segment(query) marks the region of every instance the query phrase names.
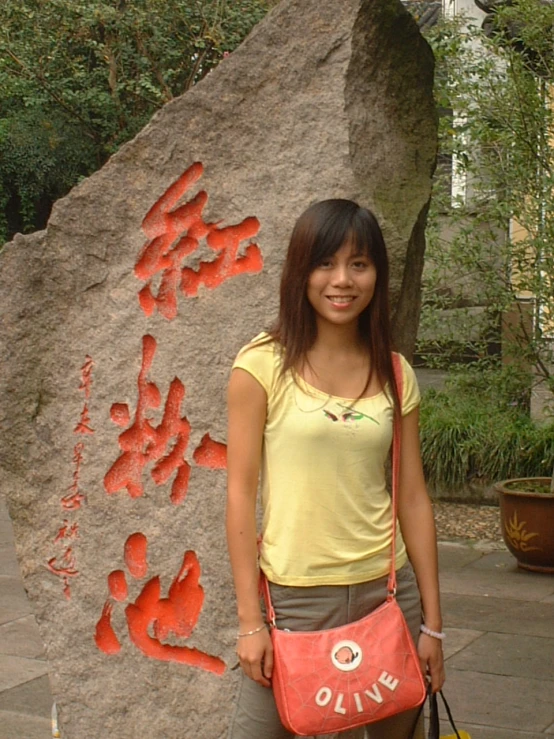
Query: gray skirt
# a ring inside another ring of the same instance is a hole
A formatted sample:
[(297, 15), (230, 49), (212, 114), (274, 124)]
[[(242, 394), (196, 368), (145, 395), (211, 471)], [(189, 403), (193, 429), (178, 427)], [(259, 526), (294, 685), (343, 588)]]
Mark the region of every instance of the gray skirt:
[[(381, 604), (386, 598), (387, 576), (376, 580), (354, 585), (336, 586), (292, 587), (270, 584), (271, 595), (276, 615), (277, 626), (295, 631), (308, 631), (332, 628), (361, 619)], [(272, 691), (260, 685), (242, 674), (238, 694), (236, 706), (229, 733), (229, 739), (293, 739), (294, 735), (284, 728), (279, 719)], [(412, 736), (417, 708), (367, 726), (330, 736), (342, 739), (408, 739)], [(421, 602), (412, 566), (408, 563), (397, 571), (397, 601), (402, 610), (415, 643), (417, 643), (421, 621)], [(414, 738), (424, 739), (423, 722), (420, 719)]]

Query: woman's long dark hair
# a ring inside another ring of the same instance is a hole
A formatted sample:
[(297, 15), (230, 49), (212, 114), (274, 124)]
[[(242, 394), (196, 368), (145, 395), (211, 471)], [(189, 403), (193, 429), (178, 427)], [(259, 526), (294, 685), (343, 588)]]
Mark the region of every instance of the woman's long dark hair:
[(389, 304), (389, 267), (387, 253), (382, 233), (375, 216), (368, 210), (349, 200), (333, 199), (319, 202), (309, 207), (298, 219), (292, 234), (281, 278), (280, 293), (280, 307), (278, 319), (268, 334), (281, 345), (284, 351), (282, 371), (295, 370), (305, 362), (307, 353), (316, 341), (317, 331), (315, 312), (307, 297), (307, 284), (311, 272), (326, 259), (334, 255), (348, 239), (358, 252), (370, 258), (376, 269), (376, 282), (373, 296), (368, 306), (359, 316), (359, 334), (368, 351), (370, 359), (370, 370), (365, 387), (360, 396), (364, 395), (375, 374), (384, 389), (388, 382), (396, 412), (400, 409), (391, 355), (392, 347)]

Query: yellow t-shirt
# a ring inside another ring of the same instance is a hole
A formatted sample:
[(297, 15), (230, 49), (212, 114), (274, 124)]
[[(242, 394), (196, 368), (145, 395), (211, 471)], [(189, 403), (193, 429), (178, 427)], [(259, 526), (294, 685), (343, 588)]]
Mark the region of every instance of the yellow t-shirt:
[[(290, 371), (281, 377), (281, 348), (275, 341), (259, 345), (268, 335), (262, 333), (240, 351), (233, 366), (247, 371), (260, 383), (267, 395), (267, 418), (264, 433), (261, 474), (262, 532), (263, 539), (260, 565), (269, 580), (281, 585), (304, 586), (360, 583), (384, 576), (389, 572), (392, 531), (392, 508), (385, 478), (385, 466), (392, 440), (393, 406), (385, 392), (355, 401), (323, 393), (299, 378), (294, 380)], [(407, 414), (419, 404), (420, 396), (414, 371), (402, 356), (403, 382), (402, 415)], [(397, 533), (397, 569), (408, 560), (399, 527)]]

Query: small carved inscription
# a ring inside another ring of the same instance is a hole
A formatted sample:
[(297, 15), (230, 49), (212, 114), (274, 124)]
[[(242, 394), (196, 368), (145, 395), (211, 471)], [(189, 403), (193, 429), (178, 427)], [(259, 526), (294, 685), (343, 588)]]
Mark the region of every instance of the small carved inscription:
[[(53, 540), (53, 544), (58, 551), (55, 555), (49, 558), (46, 565), (49, 571), (61, 579), (63, 584), (63, 592), (68, 600), (71, 596), (70, 580), (78, 576), (80, 572), (77, 568), (74, 547), (75, 540), (79, 538), (79, 523), (75, 520), (70, 521), (69, 516), (79, 510), (86, 500), (86, 496), (80, 487), (81, 468), (84, 460), (85, 444), (83, 439), (74, 444), (72, 459), (73, 466), (72, 481), (67, 494), (61, 497), (60, 504), (63, 511), (68, 517), (64, 519)], [(79, 436), (93, 434), (94, 430), (91, 426), (89, 410), (89, 401), (91, 396), (92, 380), (92, 374), (94, 363), (91, 357), (87, 355), (81, 370), (81, 378), (78, 390), (84, 393), (84, 401), (79, 420), (74, 428), (74, 434)]]

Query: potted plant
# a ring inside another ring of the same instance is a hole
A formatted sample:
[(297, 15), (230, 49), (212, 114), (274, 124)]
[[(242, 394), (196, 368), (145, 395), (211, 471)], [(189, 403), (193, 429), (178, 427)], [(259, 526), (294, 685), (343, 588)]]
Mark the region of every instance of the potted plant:
[(554, 474), (552, 478), (523, 478), (507, 480), (494, 484), (499, 497), (502, 533), (506, 546), (515, 557), (519, 567), (529, 570), (554, 574)]

